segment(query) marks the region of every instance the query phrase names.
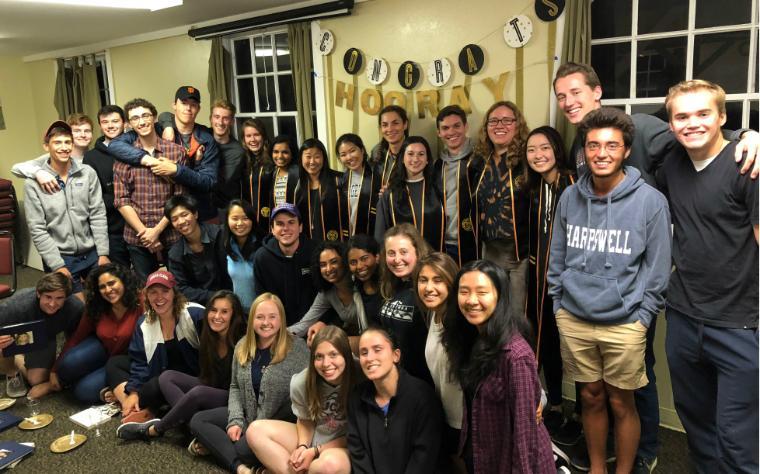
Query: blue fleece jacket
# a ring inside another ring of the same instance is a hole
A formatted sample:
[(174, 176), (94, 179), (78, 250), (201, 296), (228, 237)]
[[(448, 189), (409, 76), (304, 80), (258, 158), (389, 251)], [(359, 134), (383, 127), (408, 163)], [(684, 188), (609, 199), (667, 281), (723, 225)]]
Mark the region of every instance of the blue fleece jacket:
[(626, 165), (624, 180), (607, 195), (600, 197), (594, 194), (591, 174), (587, 173), (574, 185), (565, 190), (560, 199), (556, 213), (551, 246), (548, 279), (555, 313), (561, 307), (577, 317), (591, 322), (603, 324), (622, 324), (640, 321), (646, 327), (665, 305), (665, 295), (671, 267), (671, 242), (670, 215), (666, 199), (662, 194), (644, 182), (639, 171)]

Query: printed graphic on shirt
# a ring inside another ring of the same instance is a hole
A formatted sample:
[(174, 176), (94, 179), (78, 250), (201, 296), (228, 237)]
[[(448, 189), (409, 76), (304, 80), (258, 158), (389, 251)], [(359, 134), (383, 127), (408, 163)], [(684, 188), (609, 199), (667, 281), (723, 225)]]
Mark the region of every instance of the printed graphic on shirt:
[(402, 321), (411, 323), (413, 320), (414, 306), (404, 304), (403, 301), (397, 300), (383, 305), (380, 311), (380, 317)]
[(338, 399), (339, 391), (334, 391), (328, 395), (324, 402), (323, 409), (319, 423), (323, 428), (325, 432), (334, 433), (343, 428), (347, 422), (346, 411), (341, 409)]
[(352, 199), (356, 199), (359, 197), (361, 189), (361, 182), (352, 182), (350, 185), (349, 197)]
[(275, 207), (285, 203), (288, 177), (287, 175), (283, 176), (279, 176), (276, 178), (274, 191)]
[(567, 224), (567, 247), (571, 248), (584, 249), (590, 251), (603, 252), (630, 255), (632, 250), (628, 245), (630, 231), (625, 231), (618, 229), (608, 229), (588, 228), (584, 226), (579, 226)]

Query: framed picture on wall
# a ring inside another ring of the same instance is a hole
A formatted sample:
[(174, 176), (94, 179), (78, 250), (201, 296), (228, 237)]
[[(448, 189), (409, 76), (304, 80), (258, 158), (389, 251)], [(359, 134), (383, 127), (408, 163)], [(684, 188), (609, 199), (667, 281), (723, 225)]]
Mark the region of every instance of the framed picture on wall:
[(6, 128), (4, 120), (3, 110), (2, 106), (2, 102), (0, 100), (0, 130), (5, 130)]

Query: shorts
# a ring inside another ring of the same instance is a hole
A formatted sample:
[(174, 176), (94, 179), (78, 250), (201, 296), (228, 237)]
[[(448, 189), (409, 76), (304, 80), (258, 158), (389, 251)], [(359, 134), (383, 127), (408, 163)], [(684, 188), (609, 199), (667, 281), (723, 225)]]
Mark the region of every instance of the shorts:
[(632, 323), (607, 325), (591, 323), (576, 317), (561, 307), (555, 316), (560, 336), (560, 349), (565, 370), (574, 381), (584, 383), (594, 382), (602, 380), (610, 385), (623, 390), (634, 390), (647, 385), (648, 381), (646, 374), (644, 357), (645, 353), (647, 328), (638, 320)]
[[(90, 271), (96, 267), (98, 263), (98, 255), (96, 249), (94, 248), (80, 255), (60, 255), (64, 261), (64, 266), (68, 269), (71, 274), (72, 280), (72, 293), (79, 293), (83, 291), (86, 278)], [(47, 273), (53, 270), (46, 266), (44, 268)]]

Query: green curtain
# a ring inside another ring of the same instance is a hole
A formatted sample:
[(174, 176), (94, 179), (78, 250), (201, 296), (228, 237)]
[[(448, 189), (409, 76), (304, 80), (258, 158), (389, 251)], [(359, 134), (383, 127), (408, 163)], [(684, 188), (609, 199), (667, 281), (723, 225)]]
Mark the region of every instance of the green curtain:
[(55, 88), (54, 103), (60, 119), (65, 120), (71, 113), (82, 113), (91, 118), (93, 122), (97, 122), (97, 113), (101, 105), (96, 64), (88, 64), (84, 56), (71, 58), (72, 68), (66, 69), (64, 59), (57, 59), (57, 65), (58, 69)]
[(223, 45), (223, 41), (221, 37), (215, 37), (212, 39), (211, 50), (208, 63), (208, 86), (211, 103), (220, 99), (229, 100), (228, 89), (227, 85), (228, 69), (230, 63), (229, 54), (225, 49)]
[[(591, 60), (591, 0), (568, 0), (564, 11), (565, 19), (561, 60), (561, 64), (572, 61), (572, 62), (590, 64)], [(576, 134), (576, 127), (569, 123), (559, 109), (557, 113), (556, 127), (565, 141), (567, 150), (571, 146)]]
[(297, 126), (301, 136), (301, 142), (315, 136), (314, 132), (312, 114), (312, 70), (312, 54), (310, 24), (306, 22), (288, 24), (288, 39), (290, 48), (291, 62), (293, 70), (293, 77), (296, 107), (298, 112), (296, 118)]

